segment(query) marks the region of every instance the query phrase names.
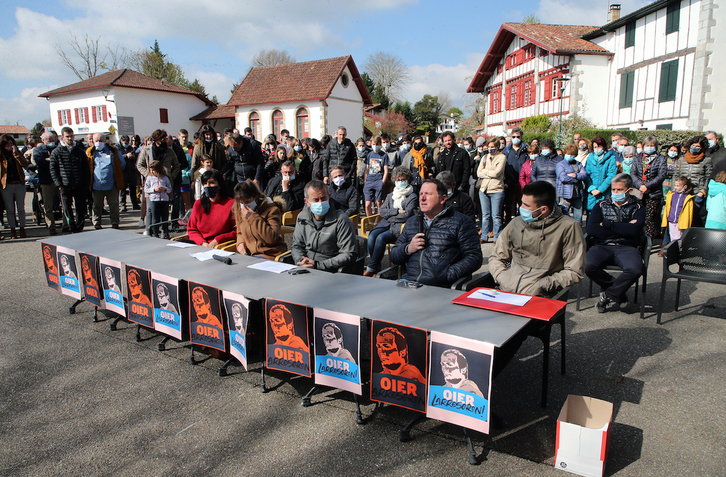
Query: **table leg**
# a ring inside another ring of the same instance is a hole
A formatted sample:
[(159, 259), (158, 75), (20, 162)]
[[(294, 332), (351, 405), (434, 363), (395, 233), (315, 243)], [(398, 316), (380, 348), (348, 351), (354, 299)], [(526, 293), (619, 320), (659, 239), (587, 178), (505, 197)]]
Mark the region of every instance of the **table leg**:
[(406, 442), (411, 440), (410, 433), (411, 430), (415, 425), (426, 417), (424, 413), (420, 413), (414, 418), (410, 421), (399, 431), (399, 435), (398, 437), (400, 442)]
[(468, 463), (471, 465), (479, 465), (480, 463), (476, 455), (476, 454), (469, 429), (463, 427), (463, 431), (467, 442), (468, 450)]
[(541, 408), (546, 408), (547, 402), (548, 381), (549, 367), (550, 341), (551, 322), (545, 327), (547, 335), (545, 340), (543, 338), (543, 357), (542, 380), (541, 403)]
[(361, 425), (367, 424), (365, 423), (367, 422), (363, 419), (361, 410), (360, 405), (359, 397), (357, 394), (353, 393), (354, 400), (356, 405), (356, 424)]
[(218, 373), (219, 377), (223, 377), (227, 375), (227, 369), (229, 365), (233, 363), (233, 361), (237, 361), (235, 357), (231, 357), (219, 368)]
[(193, 343), (191, 346), (190, 365), (196, 365), (197, 363), (195, 359), (195, 349)]
[(165, 345), (168, 340), (172, 338), (169, 336), (165, 336), (160, 343), (158, 343), (157, 347), (158, 351), (162, 352), (165, 351)]
[(116, 331), (118, 322), (119, 322), (125, 319), (125, 317), (118, 315), (116, 319), (110, 324), (110, 331)]
[(85, 297), (82, 298), (74, 302), (69, 308), (69, 314), (75, 314), (76, 312), (76, 308), (77, 306), (85, 301)]
[(265, 380), (265, 369), (263, 366), (260, 371), (261, 375), (261, 384), (260, 389), (261, 393), (267, 393), (268, 391)]
[(311, 404), (311, 399), (314, 394), (320, 387), (316, 385), (314, 385), (306, 395), (302, 398), (302, 403), (300, 404), (304, 407), (309, 407), (313, 404)]

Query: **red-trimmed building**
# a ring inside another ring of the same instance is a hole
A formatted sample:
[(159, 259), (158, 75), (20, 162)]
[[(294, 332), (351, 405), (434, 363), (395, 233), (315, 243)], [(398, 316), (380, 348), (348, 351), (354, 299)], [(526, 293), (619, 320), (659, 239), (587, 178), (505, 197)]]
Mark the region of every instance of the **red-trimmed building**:
[[(588, 26), (550, 25), (541, 24), (503, 23), (467, 91), (485, 94), (486, 135), (501, 135), (518, 126), (528, 117), (544, 114), (557, 117), (562, 109), (563, 116), (573, 111), (582, 114), (590, 108), (607, 108), (607, 98), (607, 67), (612, 54), (607, 49), (579, 37), (597, 28)], [(568, 81), (556, 81), (563, 77), (571, 79)], [(603, 84), (597, 78), (601, 73)]]

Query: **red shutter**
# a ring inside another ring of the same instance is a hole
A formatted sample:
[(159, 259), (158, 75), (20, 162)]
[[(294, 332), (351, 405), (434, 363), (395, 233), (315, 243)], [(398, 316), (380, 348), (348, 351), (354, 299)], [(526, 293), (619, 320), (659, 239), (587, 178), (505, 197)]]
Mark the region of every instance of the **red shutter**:
[(76, 124), (80, 124), (79, 116), (79, 112), (78, 108), (74, 108), (74, 109)]
[(107, 116), (107, 109), (106, 105), (104, 105), (102, 106), (103, 112), (103, 121), (106, 122), (108, 121)]
[(546, 79), (543, 83), (544, 87), (544, 100), (547, 101), (551, 99), (551, 81), (547, 80)]
[(85, 112), (85, 122), (88, 123), (89, 115), (89, 110), (86, 106), (86, 108), (84, 108)]
[(518, 88), (518, 93), (519, 97), (517, 102), (519, 106), (524, 106), (524, 99), (525, 81), (520, 81)]
[(97, 121), (97, 107), (94, 106), (92, 109), (92, 115), (93, 115), (92, 119), (93, 123), (96, 123)]
[(69, 108), (67, 111), (66, 109), (68, 120), (68, 124), (71, 125), (73, 124), (71, 115), (71, 111)]
[(64, 123), (63, 122), (61, 110), (58, 110), (58, 118), (59, 124), (61, 127)]

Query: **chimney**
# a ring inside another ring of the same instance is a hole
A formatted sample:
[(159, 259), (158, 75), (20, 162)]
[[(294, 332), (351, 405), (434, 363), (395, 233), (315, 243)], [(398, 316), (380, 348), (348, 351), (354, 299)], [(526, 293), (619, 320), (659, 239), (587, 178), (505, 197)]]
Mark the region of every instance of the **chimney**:
[(621, 4), (611, 4), (610, 7), (608, 14), (608, 23), (618, 20), (620, 17)]

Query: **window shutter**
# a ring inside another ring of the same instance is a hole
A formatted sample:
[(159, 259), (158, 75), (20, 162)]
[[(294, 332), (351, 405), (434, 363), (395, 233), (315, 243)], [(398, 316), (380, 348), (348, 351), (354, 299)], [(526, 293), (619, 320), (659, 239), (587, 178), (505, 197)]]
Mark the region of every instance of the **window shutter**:
[(659, 102), (666, 102), (675, 100), (676, 94), (676, 88), (678, 76), (678, 60), (674, 60), (662, 63), (660, 83)]
[(545, 80), (544, 85), (544, 100), (547, 101), (551, 99), (551, 90), (552, 92), (551, 80), (547, 79), (549, 80)]
[(71, 114), (71, 110), (69, 109), (67, 110), (66, 110), (68, 122), (69, 125), (71, 125), (73, 124)]
[(89, 111), (88, 107), (86, 107), (84, 108), (85, 112), (85, 122), (88, 123), (89, 115)]
[(97, 121), (97, 107), (95, 106), (93, 107), (92, 108), (92, 119), (93, 123), (96, 123)]
[(619, 104), (620, 109), (632, 107), (634, 90), (634, 71), (632, 71), (621, 75), (620, 95), (620, 99)]
[(108, 121), (107, 116), (107, 106), (105, 105), (102, 106), (103, 114), (103, 121), (106, 122)]
[(58, 110), (58, 121), (60, 126), (62, 126), (64, 124), (62, 118), (62, 114), (60, 110)]
[(79, 114), (79, 110), (78, 108), (74, 108), (74, 109), (76, 124), (80, 124)]
[(666, 31), (666, 35), (675, 32), (679, 31), (680, 15), (680, 2), (668, 5), (667, 10)]

